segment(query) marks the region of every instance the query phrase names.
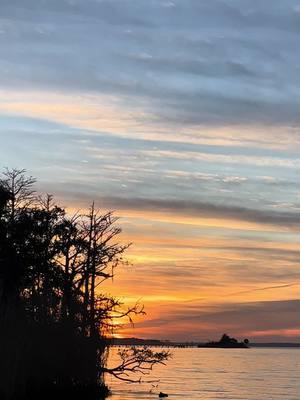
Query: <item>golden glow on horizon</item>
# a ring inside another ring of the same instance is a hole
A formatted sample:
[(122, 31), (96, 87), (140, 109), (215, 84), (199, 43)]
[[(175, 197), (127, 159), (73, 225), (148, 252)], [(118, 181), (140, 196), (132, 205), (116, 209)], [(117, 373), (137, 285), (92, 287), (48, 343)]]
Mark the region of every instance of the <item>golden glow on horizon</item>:
[[(129, 210), (122, 210), (117, 213), (121, 216), (120, 222), (124, 229), (122, 240), (134, 243), (128, 253), (128, 258), (133, 265), (132, 267), (120, 267), (114, 281), (105, 287), (108, 292), (117, 296), (120, 292), (125, 303), (134, 304), (137, 299), (146, 306), (147, 316), (137, 317), (135, 327), (127, 326), (120, 331), (121, 336), (137, 336), (145, 338), (161, 337), (162, 328), (160, 323), (155, 327), (156, 321), (177, 313), (184, 314), (184, 310), (197, 309), (204, 314), (212, 310), (217, 311), (220, 304), (249, 304), (253, 302), (286, 301), (299, 298), (300, 284), (283, 276), (281, 280), (260, 281), (255, 278), (251, 281), (242, 274), (234, 276), (234, 267), (230, 275), (228, 271), (228, 265), (251, 265), (254, 271), (258, 266), (267, 266), (275, 277), (282, 272), (282, 258), (277, 259), (273, 254), (287, 254), (284, 265), (293, 270), (300, 247), (296, 233), (291, 232), (289, 236), (269, 236), (266, 241), (259, 240), (259, 235), (266, 233), (266, 225), (256, 224), (257, 238), (238, 237), (234, 240), (225, 236), (223, 229), (232, 229), (231, 220), (222, 221), (216, 220), (218, 226), (214, 226), (215, 220), (195, 218), (178, 215), (165, 215), (161, 213)], [(165, 337), (184, 334), (180, 328), (166, 322), (163, 330)], [(189, 226), (209, 231), (211, 236), (189, 236)], [(199, 322), (197, 329), (207, 332), (214, 329), (213, 324)], [(241, 336), (267, 337), (268, 333), (263, 334), (247, 330)], [(233, 325), (223, 325), (219, 321), (218, 330), (231, 331), (235, 329)], [(186, 329), (195, 330), (195, 324), (185, 321), (184, 325)], [(161, 223), (162, 231), (157, 233), (154, 223), (157, 219)], [(174, 229), (175, 224), (185, 226), (185, 236), (181, 235), (182, 229)], [(240, 228), (243, 232), (248, 230), (249, 224), (242, 223)], [(285, 335), (296, 336), (298, 331), (290, 331)], [(189, 277), (184, 275), (186, 270), (196, 274)], [(278, 233), (278, 227), (271, 227), (270, 232)], [(130, 225), (130, 233), (126, 232), (126, 223)], [(241, 221), (234, 221), (234, 227), (238, 227)], [(275, 330), (268, 330), (270, 335), (275, 334)], [(143, 321), (150, 321), (144, 326)], [(201, 275), (205, 279), (201, 283)], [(199, 279), (199, 285), (194, 285)]]

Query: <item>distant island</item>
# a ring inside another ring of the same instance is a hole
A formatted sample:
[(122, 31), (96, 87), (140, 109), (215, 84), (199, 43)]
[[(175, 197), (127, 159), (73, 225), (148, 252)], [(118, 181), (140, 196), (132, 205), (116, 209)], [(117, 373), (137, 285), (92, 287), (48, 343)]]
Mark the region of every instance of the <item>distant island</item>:
[(249, 348), (249, 341), (250, 340), (246, 339), (242, 342), (238, 342), (238, 340), (229, 336), (230, 335), (224, 334), (223, 335), (219, 341), (213, 341), (203, 344), (199, 344), (198, 347), (211, 348)]

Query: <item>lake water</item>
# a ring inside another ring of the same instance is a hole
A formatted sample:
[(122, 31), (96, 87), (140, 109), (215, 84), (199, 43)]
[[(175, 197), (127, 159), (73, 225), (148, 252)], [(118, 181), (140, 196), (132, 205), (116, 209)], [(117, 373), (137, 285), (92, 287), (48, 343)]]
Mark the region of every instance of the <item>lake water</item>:
[[(156, 399), (160, 391), (169, 393), (168, 399), (187, 399), (192, 400), (196, 399), (265, 400), (300, 400), (300, 349), (265, 349), (261, 348), (243, 349), (215, 349), (187, 348), (179, 349), (171, 349), (173, 356), (166, 367), (158, 366), (151, 375), (151, 380), (159, 379), (158, 387), (153, 387), (151, 383), (133, 384), (127, 384), (108, 377), (107, 382), (113, 393), (111, 400), (131, 400)], [(112, 350), (109, 364), (115, 364), (117, 348)]]

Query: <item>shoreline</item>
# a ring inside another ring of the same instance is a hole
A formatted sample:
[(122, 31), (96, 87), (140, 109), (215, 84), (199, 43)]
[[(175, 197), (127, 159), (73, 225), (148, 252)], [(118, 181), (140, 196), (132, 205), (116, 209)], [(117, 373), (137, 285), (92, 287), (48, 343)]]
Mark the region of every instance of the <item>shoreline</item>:
[[(200, 342), (177, 342), (158, 340), (149, 339), (127, 338), (120, 339), (119, 338), (110, 340), (109, 346), (113, 347), (120, 346), (138, 346), (161, 347), (184, 348), (225, 348), (220, 346), (210, 346), (206, 343)], [(300, 348), (300, 343), (283, 342), (253, 343), (249, 343), (249, 348)], [(232, 348), (242, 348), (240, 347), (229, 347)]]

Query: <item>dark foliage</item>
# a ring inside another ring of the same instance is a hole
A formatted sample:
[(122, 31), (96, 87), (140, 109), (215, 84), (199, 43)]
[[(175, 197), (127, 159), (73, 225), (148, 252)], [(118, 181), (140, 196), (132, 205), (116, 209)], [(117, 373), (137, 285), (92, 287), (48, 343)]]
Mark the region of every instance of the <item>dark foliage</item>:
[[(106, 336), (111, 333), (114, 324), (112, 319), (126, 317), (131, 319), (132, 314), (143, 313), (143, 308), (138, 305), (124, 310), (119, 300), (99, 293), (98, 287), (105, 280), (113, 277), (115, 268), (124, 261), (122, 256), (129, 245), (120, 245), (116, 239), (121, 231), (116, 225), (117, 220), (112, 213), (100, 214), (92, 204), (88, 215), (68, 216), (65, 210), (57, 206), (49, 194), (44, 198), (38, 197), (33, 189), (35, 179), (24, 176), (24, 171), (6, 169), (0, 182), (0, 387), (1, 399), (11, 400), (18, 399), (79, 398), (91, 399), (104, 398), (108, 393), (104, 380), (104, 373), (111, 373), (122, 379), (122, 372), (129, 373), (128, 368), (110, 370), (106, 368), (107, 348)], [(161, 363), (167, 358), (167, 354), (156, 355), (153, 353), (135, 353), (130, 367), (145, 365), (150, 368), (157, 362)], [(126, 365), (126, 355), (124, 354), (120, 365)]]

